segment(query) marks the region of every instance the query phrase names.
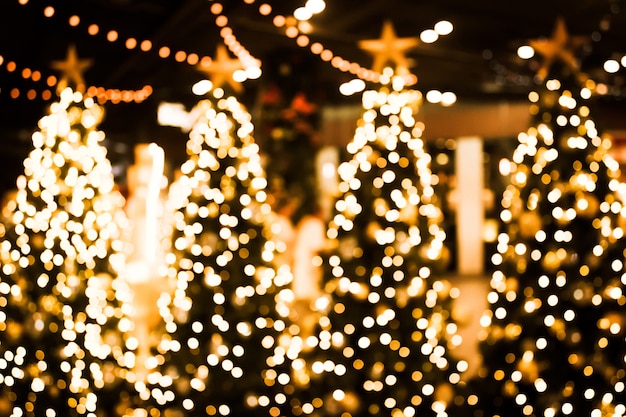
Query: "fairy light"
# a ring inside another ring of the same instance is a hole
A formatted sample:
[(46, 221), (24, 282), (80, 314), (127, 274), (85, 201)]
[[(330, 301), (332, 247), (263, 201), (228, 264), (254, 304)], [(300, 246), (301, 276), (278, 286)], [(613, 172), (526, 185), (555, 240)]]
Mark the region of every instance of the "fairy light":
[[(243, 72), (238, 72), (237, 77), (240, 82), (249, 79), (257, 79), (262, 75), (261, 66), (261, 61), (253, 56), (236, 38), (231, 28), (227, 25), (228, 19), (223, 13), (223, 5), (218, 2), (213, 2), (208, 10), (215, 16), (215, 25), (222, 28), (220, 34), (229, 50), (242, 62)], [(180, 50), (172, 54), (169, 46), (164, 45), (156, 47), (148, 38), (140, 41), (133, 37), (121, 39), (117, 30), (112, 29), (103, 34), (106, 40), (111, 43), (123, 42), (123, 46), (129, 50), (137, 48), (144, 53), (151, 52), (156, 49), (158, 56), (163, 59), (173, 59), (180, 63), (186, 63), (192, 67), (200, 63), (206, 67), (211, 61), (211, 56), (201, 56), (195, 53)], [(139, 90), (130, 90), (106, 89), (104, 94), (98, 94), (98, 101), (101, 105), (107, 102), (114, 104), (125, 102), (141, 102), (147, 98), (146, 93), (149, 92), (148, 97), (152, 92), (152, 86), (148, 85)], [(82, 23), (83, 19), (75, 13), (68, 18), (67, 23), (70, 27), (76, 28), (84, 26), (90, 36), (96, 36), (102, 33), (97, 23)], [(44, 17), (53, 18), (56, 14), (54, 7), (50, 5), (43, 8)], [(269, 14), (272, 7), (265, 3), (259, 10), (259, 14)], [(18, 98), (21, 92), (17, 90), (12, 94), (12, 98)], [(40, 95), (50, 98), (51, 94), (47, 92)], [(27, 0), (19, 3), (25, 5)], [(49, 86), (55, 88), (55, 84)]]
[(618, 72), (620, 68), (620, 64), (617, 60), (611, 59), (606, 61), (603, 65), (603, 69), (608, 73), (614, 73)]
[[(95, 86), (88, 87), (87, 96), (91, 97), (95, 97), (99, 104), (104, 104), (108, 102), (112, 104), (136, 102), (134, 103), (140, 103), (145, 100), (152, 94), (153, 90), (151, 86), (147, 85), (139, 90), (124, 90), (107, 88)], [(38, 92), (33, 89), (27, 90), (27, 98), (32, 101), (38, 97), (45, 101), (52, 99), (52, 90), (57, 84), (58, 80), (54, 75), (44, 76), (42, 72), (38, 70), (30, 68), (23, 68), (21, 74), (24, 79), (29, 79), (35, 83), (44, 82), (52, 89), (46, 89)], [(13, 61), (5, 62), (4, 57), (0, 56), (0, 66), (4, 65), (6, 72), (13, 72), (17, 71), (17, 64)], [(11, 97), (15, 99), (19, 98), (22, 94), (19, 88), (12, 89)]]
[[(312, 27), (309, 21), (314, 15), (323, 11), (324, 7), (319, 7), (314, 4), (307, 2), (307, 6), (296, 9), (293, 16), (287, 17), (277, 15), (273, 17), (273, 24), (278, 28), (284, 27), (285, 35), (290, 38), (295, 39), (296, 44), (300, 47), (310, 47), (312, 53), (319, 56), (322, 61), (328, 62), (335, 68), (342, 72), (348, 72), (356, 76), (362, 82), (368, 81), (385, 84), (389, 82), (389, 76), (384, 73), (363, 67), (358, 63), (343, 58), (324, 46), (321, 42), (315, 42), (311, 44), (311, 40), (306, 34), (312, 32)], [(441, 36), (449, 35), (453, 29), (453, 24), (445, 19), (436, 23), (433, 29), (426, 29), (419, 35), (423, 43), (433, 43)], [(340, 85), (339, 89), (340, 93), (347, 96), (355, 94), (364, 90), (364, 84), (354, 81), (350, 81)], [(428, 101), (446, 106), (450, 106), (456, 102), (456, 95), (452, 92), (444, 92), (438, 101), (432, 101), (427, 97)], [(410, 74), (401, 74), (395, 76), (405, 85), (414, 85), (417, 81), (417, 76)], [(311, 7), (310, 11), (307, 7)]]
[(451, 105), (456, 102), (456, 95), (451, 92), (442, 92), (438, 90), (429, 90), (426, 94), (426, 100), (431, 103), (437, 104), (441, 104), (446, 107)]
[[(218, 2), (213, 2), (208, 10), (215, 16), (215, 25), (222, 28), (220, 32), (226, 46), (242, 63), (243, 71), (238, 71), (235, 75), (238, 81), (242, 82), (248, 79), (258, 79), (262, 74), (260, 60), (252, 56), (248, 50), (237, 40), (228, 24), (228, 19), (223, 13), (223, 5)], [(310, 41), (306, 33), (311, 33), (311, 26), (308, 20), (325, 9), (325, 4), (323, 0), (310, 0), (302, 7), (298, 8), (297, 16), (286, 17), (280, 16), (273, 16), (273, 22), (277, 28), (285, 26), (285, 35), (294, 39), (297, 45), (304, 48), (310, 46)], [(311, 45), (311, 52), (320, 57), (324, 61), (330, 62), (334, 67), (343, 72), (349, 72), (361, 79), (367, 81), (380, 82), (381, 74), (361, 66), (359, 63), (346, 60), (318, 42)], [(186, 62), (190, 65), (195, 65), (200, 61), (205, 68), (211, 62), (211, 58), (207, 56), (200, 57), (195, 54), (179, 50), (172, 55), (169, 46), (156, 47), (158, 56), (164, 59), (173, 58), (180, 63)], [(149, 40), (138, 41), (134, 38), (120, 39), (116, 30), (109, 30), (105, 35), (106, 39), (112, 43), (123, 41), (126, 48), (130, 50), (139, 46), (141, 51), (148, 52), (155, 49)], [(428, 42), (434, 42), (436, 37), (448, 35), (452, 30), (452, 24), (447, 21), (440, 21), (431, 29), (424, 30), (422, 34), (423, 38), (432, 35)], [(273, 8), (267, 3), (262, 3), (258, 9), (260, 16), (270, 16)], [(100, 33), (99, 25), (91, 23), (86, 25), (88, 34), (95, 36)], [(82, 19), (77, 15), (72, 15), (67, 23), (73, 27), (78, 27)], [(108, 94), (99, 96), (100, 105), (109, 100), (104, 97), (120, 97), (114, 90)], [(137, 97), (141, 101), (146, 88), (152, 88), (147, 85), (144, 89), (132, 92), (133, 97)], [(349, 95), (358, 92), (351, 86), (340, 89)], [(45, 13), (48, 18), (54, 16), (54, 10), (53, 6), (48, 6)], [(445, 105), (451, 105), (457, 99), (450, 92), (447, 97), (454, 100), (441, 103)], [(413, 84), (417, 81), (414, 76), (406, 81)], [(118, 98), (111, 101), (117, 103), (123, 101)], [(130, 90), (125, 96), (130, 97)], [(254, 0), (246, 3), (252, 5)], [(191, 54), (194, 59), (188, 59)]]
[(529, 59), (533, 57), (535, 53), (534, 49), (531, 46), (525, 45), (518, 47), (517, 54), (518, 56), (523, 59)]
[[(329, 62), (336, 68), (342, 72), (349, 72), (364, 81), (386, 84), (381, 78), (381, 73), (363, 66), (357, 62), (348, 60), (338, 55), (318, 41), (311, 44), (310, 40), (306, 34), (312, 31), (310, 21), (314, 16), (323, 12), (325, 8), (325, 2), (321, 0), (308, 0), (305, 5), (295, 9), (291, 16), (276, 15), (272, 16), (272, 21), (275, 27), (284, 30), (285, 35), (289, 38), (294, 39), (297, 45), (302, 48), (309, 47), (313, 54), (319, 56), (322, 61)], [(420, 35), (424, 43), (432, 43), (442, 36), (450, 34), (453, 29), (453, 23), (443, 20), (436, 23), (433, 29), (425, 29)], [(415, 84), (418, 80), (413, 76), (404, 81), (408, 85)], [(354, 93), (352, 88), (343, 86), (344, 91), (349, 95)]]
[[(222, 14), (223, 8), (222, 4), (217, 2), (211, 5), (210, 12), (217, 16), (215, 20), (217, 26), (222, 27), (220, 34), (229, 50), (239, 59), (243, 67), (243, 72), (239, 73), (238, 76), (240, 82), (244, 81), (247, 79), (258, 79), (261, 75), (261, 62), (250, 53), (237, 39), (233, 33), (232, 29), (227, 24), (228, 20), (226, 16)], [(261, 9), (260, 14), (264, 13)]]
[[(308, 0), (304, 6), (297, 7), (289, 17), (278, 15), (272, 15), (272, 6), (267, 3), (261, 3), (257, 10), (260, 16), (271, 16), (273, 24), (278, 28), (285, 28), (285, 35), (295, 40), (296, 44), (301, 48), (310, 47), (310, 51), (324, 61), (330, 62), (335, 58), (335, 62), (341, 62), (334, 67), (341, 71), (350, 73), (365, 81), (380, 82), (380, 74), (358, 63), (347, 60), (339, 56), (319, 42), (311, 43), (311, 39), (306, 35), (312, 32), (312, 26), (309, 21), (316, 15), (322, 13), (326, 6), (324, 0)], [(245, 74), (239, 74), (240, 79), (258, 79), (261, 75), (261, 61), (252, 56), (249, 51), (240, 44), (232, 34), (227, 37), (220, 32), (230, 51), (240, 59), (244, 67)], [(436, 23), (432, 29), (425, 29), (420, 34), (420, 39), (425, 43), (435, 42), (439, 37), (450, 34), (453, 29), (453, 24), (445, 19)], [(209, 8), (210, 12), (216, 16), (215, 20), (216, 26), (233, 31), (227, 26), (228, 19), (223, 13), (223, 5), (219, 2), (213, 2)], [(138, 41), (132, 37), (120, 41), (116, 30), (107, 32), (106, 37), (109, 42), (123, 41), (126, 48), (130, 50), (137, 48)], [(618, 69), (615, 59), (607, 59), (603, 67), (607, 73), (615, 73)], [(172, 57), (169, 46), (164, 45), (157, 48), (158, 56), (165, 60)], [(524, 59), (530, 59), (534, 53), (531, 47), (523, 46), (518, 51), (518, 55)], [(100, 27), (95, 23), (89, 23), (87, 27), (87, 33), (92, 36), (100, 34)], [(68, 24), (72, 27), (78, 27), (83, 19), (78, 15), (74, 14), (69, 17)], [(53, 6), (45, 6), (42, 13), (48, 18), (55, 17), (55, 10)], [(144, 40), (141, 44), (142, 52), (148, 52), (154, 49), (149, 40)], [(203, 56), (186, 63), (192, 66), (203, 60), (210, 62), (210, 57)], [(598, 84), (596, 91), (600, 94), (606, 94), (607, 87), (603, 84)], [(178, 50), (174, 57), (182, 55), (195, 54)], [(621, 66), (626, 66), (626, 54), (620, 60)], [(17, 0), (20, 5), (27, 5), (29, 0)], [(253, 5), (256, 0), (246, 0), (246, 4)], [(603, 21), (601, 28), (608, 27), (608, 22)], [(412, 83), (417, 82), (414, 77)], [(618, 13), (612, 9), (613, 14)], [(183, 59), (177, 61), (183, 63)], [(18, 92), (13, 96), (19, 96)], [(355, 93), (351, 91), (348, 95)], [(450, 103), (441, 103), (446, 105)]]

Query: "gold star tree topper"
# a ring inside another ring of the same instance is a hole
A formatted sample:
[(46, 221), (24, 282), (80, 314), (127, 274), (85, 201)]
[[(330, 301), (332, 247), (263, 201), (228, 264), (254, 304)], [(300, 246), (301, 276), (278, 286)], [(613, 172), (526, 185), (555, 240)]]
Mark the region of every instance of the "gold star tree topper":
[(365, 40), (361, 40), (358, 44), (360, 48), (368, 52), (374, 56), (374, 60), (372, 70), (376, 72), (382, 72), (385, 66), (391, 62), (396, 64), (395, 73), (404, 75), (408, 74), (409, 62), (405, 55), (407, 51), (416, 47), (419, 43), (419, 37), (414, 37), (398, 38), (391, 21), (387, 20), (383, 23), (380, 39)]
[(232, 87), (235, 92), (241, 92), (243, 88), (240, 82), (237, 82), (233, 77), (234, 72), (238, 70), (243, 69), (243, 65), (239, 59), (231, 59), (225, 46), (220, 44), (217, 48), (215, 57), (210, 64), (206, 65), (199, 64), (197, 67), (198, 70), (207, 75), (212, 83), (214, 88), (222, 87), (226, 82)]
[(564, 19), (560, 16), (556, 22), (551, 39), (540, 39), (532, 40), (528, 43), (533, 49), (543, 56), (544, 60), (536, 75), (541, 79), (545, 79), (551, 67), (555, 61), (559, 60), (572, 69), (575, 73), (579, 71), (579, 64), (576, 55), (577, 50), (582, 47), (588, 42), (588, 38), (584, 36), (571, 36), (568, 34)]
[(71, 44), (68, 49), (65, 61), (53, 61), (50, 67), (61, 72), (61, 77), (57, 84), (57, 91), (61, 91), (67, 87), (70, 86), (77, 91), (84, 92), (86, 85), (82, 74), (92, 65), (92, 59), (79, 59), (77, 53), (75, 45)]

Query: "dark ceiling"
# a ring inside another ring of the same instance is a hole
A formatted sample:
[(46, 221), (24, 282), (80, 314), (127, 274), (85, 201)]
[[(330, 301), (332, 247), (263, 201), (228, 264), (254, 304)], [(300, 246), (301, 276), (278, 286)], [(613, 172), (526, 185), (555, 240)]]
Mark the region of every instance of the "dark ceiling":
[[(158, 57), (155, 51), (161, 46), (212, 56), (223, 41), (210, 8), (216, 2), (208, 0), (33, 0), (1, 0), (0, 5), (0, 103), (0, 162), (4, 168), (2, 188), (10, 187), (30, 146), (30, 135), (51, 101), (40, 98), (46, 82), (22, 77), (23, 68), (40, 71), (44, 77), (59, 74), (51, 68), (51, 62), (65, 59), (69, 45), (75, 44), (79, 57), (91, 59), (94, 64), (83, 74), (87, 84), (115, 89), (137, 90), (148, 84), (153, 87), (153, 94), (143, 103), (105, 104), (106, 118), (101, 127), (108, 136), (111, 158), (128, 158), (134, 142), (158, 141), (174, 156), (184, 153), (185, 136), (180, 130), (159, 126), (156, 121), (156, 108), (161, 101), (183, 102), (189, 109), (198, 98), (190, 93), (191, 86), (204, 75), (189, 64)], [(581, 53), (581, 68), (598, 81), (605, 82), (611, 89), (605, 100), (606, 107), (623, 108), (623, 71), (610, 75), (602, 70), (602, 63), (609, 58), (620, 58), (626, 51), (626, 13), (623, 0), (527, 0), (514, 2), (494, 0), (326, 0), (326, 10), (312, 19), (313, 30), (310, 37), (344, 58), (366, 67), (372, 64), (372, 56), (358, 48), (358, 40), (379, 38), (383, 20), (391, 20), (399, 37), (414, 37), (440, 20), (453, 22), (455, 31), (432, 44), (421, 44), (407, 54), (413, 64), (411, 70), (418, 78), (417, 88), (423, 91), (434, 89), (455, 92), (459, 102), (483, 103), (525, 100), (538, 64), (536, 60), (524, 61), (516, 56), (517, 48), (532, 39), (550, 37), (558, 17), (564, 17), (570, 35), (585, 35), (591, 41)], [(333, 67), (305, 48), (301, 48), (271, 22), (274, 15), (291, 15), (305, 0), (268, 0), (273, 12), (267, 17), (258, 13), (260, 0), (225, 0), (223, 12), (240, 43), (262, 62), (263, 74), (259, 79), (246, 81), (240, 100), (252, 107), (258, 100), (259, 92), (275, 82), (288, 92), (304, 91), (310, 100), (320, 105), (358, 103), (358, 97), (343, 97), (338, 94), (338, 85), (354, 77)], [(123, 39), (151, 40), (154, 48), (147, 52), (125, 49)], [(105, 32), (117, 29), (120, 41), (106, 41)], [(51, 3), (56, 9), (54, 16), (45, 18), (43, 10)], [(101, 28), (97, 35), (89, 35), (87, 29), (94, 22)], [(68, 25), (69, 17), (76, 15), (81, 19), (77, 27)], [(37, 97), (32, 100), (25, 97), (28, 90), (37, 91)], [(12, 89), (20, 89), (20, 97), (11, 98)], [(15, 62), (17, 70), (9, 71), (9, 62)]]

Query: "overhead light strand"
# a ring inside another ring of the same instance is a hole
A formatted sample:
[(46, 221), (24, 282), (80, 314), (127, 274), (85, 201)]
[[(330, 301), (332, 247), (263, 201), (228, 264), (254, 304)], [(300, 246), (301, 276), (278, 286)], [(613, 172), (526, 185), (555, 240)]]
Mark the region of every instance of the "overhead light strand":
[[(38, 99), (45, 101), (51, 100), (53, 97), (52, 91), (56, 86), (59, 80), (56, 76), (52, 75), (45, 77), (41, 71), (25, 67), (20, 69), (18, 65), (15, 61), (7, 61), (5, 64), (5, 58), (0, 54), (0, 66), (10, 73), (20, 72), (23, 79), (32, 81), (36, 83), (46, 82), (46, 88), (42, 90), (34, 88), (22, 88), (14, 87), (8, 90), (9, 96), (13, 99), (24, 97), (31, 101)], [(109, 103), (113, 104), (134, 102), (139, 103), (145, 100), (152, 94), (153, 90), (151, 86), (147, 85), (138, 90), (130, 90), (107, 88), (100, 86), (90, 86), (87, 90), (87, 96), (95, 98), (99, 104)], [(0, 95), (4, 91), (0, 89)], [(28, 0), (18, 0), (25, 2)]]
[[(134, 37), (122, 38), (117, 30), (113, 29), (105, 31), (96, 23), (87, 23), (77, 14), (73, 14), (67, 20), (67, 24), (71, 27), (78, 27), (82, 24), (90, 36), (103, 36), (110, 43), (123, 43), (124, 47), (129, 50), (138, 49), (143, 52), (155, 51), (161, 59), (172, 59), (179, 63), (185, 63), (191, 66), (199, 65), (210, 66), (212, 62), (211, 56), (201, 56), (194, 52), (179, 50), (172, 52), (172, 48), (166, 45), (158, 46), (148, 39), (140, 40)], [(223, 5), (219, 2), (213, 2), (209, 10), (215, 17), (215, 24), (220, 29), (219, 33), (228, 49), (241, 61), (244, 68), (242, 73), (238, 74), (239, 80), (255, 79), (261, 76), (261, 61), (253, 56), (238, 40), (233, 31), (228, 25), (228, 19), (223, 13)], [(153, 90), (152, 86), (147, 85), (138, 90), (124, 90), (93, 86), (88, 89), (88, 94), (98, 92), (95, 96), (101, 105), (106, 102), (116, 103), (127, 102), (141, 102), (151, 95)], [(31, 101), (38, 97), (48, 101), (53, 96), (49, 88), (38, 94), (36, 89), (31, 89), (24, 93), (17, 88), (10, 89), (11, 98), (21, 97), (25, 94)], [(53, 5), (43, 6), (42, 15), (47, 18), (52, 18), (57, 14)], [(272, 7), (264, 3), (259, 9), (260, 14), (267, 14)], [(56, 86), (57, 78), (51, 75), (48, 79), (48, 86), (52, 88)], [(27, 5), (30, 0), (17, 0), (20, 5)], [(41, 74), (40, 72), (27, 70), (32, 74)], [(17, 64), (11, 60), (11, 66), (16, 68)], [(0, 66), (5, 59), (0, 55)], [(7, 70), (12, 73), (10, 65)], [(245, 0), (247, 4), (251, 0)], [(32, 76), (27, 77), (35, 80)]]
[[(304, 6), (297, 7), (290, 16), (269, 13), (260, 13), (271, 17), (275, 27), (282, 30), (285, 36), (293, 40), (300, 48), (309, 48), (310, 52), (319, 57), (322, 61), (326, 62), (339, 71), (352, 74), (358, 78), (340, 85), (339, 90), (344, 95), (350, 95), (361, 91), (365, 88), (365, 84), (357, 81), (377, 83), (383, 83), (387, 77), (383, 71), (378, 71), (364, 66), (357, 62), (346, 59), (337, 54), (319, 41), (312, 41), (308, 34), (313, 31), (313, 27), (309, 20), (326, 9), (324, 0), (307, 0)], [(433, 43), (443, 36), (450, 34), (453, 29), (452, 23), (442, 19), (431, 28), (423, 30), (420, 34), (421, 43)], [(427, 95), (427, 101), (445, 106), (450, 106), (456, 102), (456, 95), (452, 92), (442, 92), (438, 90), (431, 90)], [(402, 76), (405, 85), (410, 86), (417, 84), (417, 78), (413, 73)], [(255, 0), (246, 0), (247, 4), (252, 4)]]

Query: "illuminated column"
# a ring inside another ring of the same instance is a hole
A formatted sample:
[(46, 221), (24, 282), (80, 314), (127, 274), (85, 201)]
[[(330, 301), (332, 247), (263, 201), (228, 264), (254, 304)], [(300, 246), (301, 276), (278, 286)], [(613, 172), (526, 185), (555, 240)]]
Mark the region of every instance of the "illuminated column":
[(337, 168), (339, 164), (339, 152), (336, 146), (324, 146), (318, 153), (316, 160), (316, 172), (320, 189), (320, 204), (322, 217), (325, 221), (329, 219), (331, 215), (335, 198), (337, 193), (338, 182), (337, 175)]
[(157, 302), (163, 292), (168, 290), (167, 279), (164, 273), (163, 254), (160, 245), (160, 234), (163, 208), (161, 191), (164, 186), (164, 150), (155, 144), (138, 144), (135, 150), (135, 165), (128, 168), (127, 179), (129, 194), (126, 210), (131, 224), (127, 240), (131, 247), (124, 273), (124, 277), (132, 292), (132, 317), (134, 324), (133, 334), (137, 344), (136, 372), (143, 374), (146, 360), (150, 357), (151, 335), (161, 321)]
[(457, 178), (456, 197), (457, 251), (458, 255), (458, 273), (462, 275), (479, 275), (483, 273), (484, 252), (483, 237), (484, 215), (484, 206), (482, 142), (481, 137), (459, 137), (457, 141), (455, 162), (456, 180)]

